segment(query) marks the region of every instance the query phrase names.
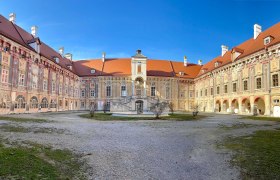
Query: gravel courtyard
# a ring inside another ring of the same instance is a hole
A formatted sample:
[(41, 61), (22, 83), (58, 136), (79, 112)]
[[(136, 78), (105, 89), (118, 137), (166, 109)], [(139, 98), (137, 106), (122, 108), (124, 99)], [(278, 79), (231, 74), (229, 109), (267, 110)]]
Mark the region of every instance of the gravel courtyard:
[[(239, 119), (241, 116), (229, 115), (216, 115), (212, 114), (202, 120), (196, 121), (96, 121), (80, 118), (78, 113), (67, 113), (48, 113), (34, 114), (12, 115), (18, 117), (28, 117), (48, 119), (52, 121), (48, 123), (21, 123), (5, 121), (0, 121), (0, 127), (9, 124), (22, 126), (35, 129), (41, 127), (56, 129), (51, 133), (35, 133), (31, 132), (25, 133), (6, 132), (0, 129), (0, 136), (13, 142), (29, 141), (41, 144), (46, 144), (59, 149), (69, 149), (81, 155), (86, 161), (90, 168), (88, 173), (89, 179), (214, 179), (238, 179), (239, 171), (231, 166), (229, 162), (232, 153), (216, 146), (222, 139), (229, 136), (239, 136), (248, 134), (261, 129), (271, 129), (280, 126), (278, 122), (256, 121)], [(238, 124), (250, 124), (250, 126), (228, 129), (222, 128)]]

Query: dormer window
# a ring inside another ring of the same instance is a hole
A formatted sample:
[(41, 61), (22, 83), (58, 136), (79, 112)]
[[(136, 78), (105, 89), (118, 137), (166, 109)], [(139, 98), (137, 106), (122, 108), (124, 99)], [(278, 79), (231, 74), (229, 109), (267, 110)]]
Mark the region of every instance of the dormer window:
[(10, 49), (7, 45), (4, 49), (4, 51), (9, 52), (10, 50)]
[(55, 57), (53, 58), (56, 63), (59, 63), (59, 58), (57, 57)]
[(96, 72), (95, 69), (91, 69), (91, 74), (94, 74)]
[(180, 71), (182, 72), (179, 72), (179, 75), (182, 76), (184, 75), (184, 72)]
[(271, 41), (271, 37), (270, 36), (265, 38), (264, 39), (264, 45), (268, 45)]
[(221, 64), (219, 62), (215, 62), (214, 66), (217, 67)]
[(72, 70), (72, 65), (68, 65), (67, 67), (71, 70)]

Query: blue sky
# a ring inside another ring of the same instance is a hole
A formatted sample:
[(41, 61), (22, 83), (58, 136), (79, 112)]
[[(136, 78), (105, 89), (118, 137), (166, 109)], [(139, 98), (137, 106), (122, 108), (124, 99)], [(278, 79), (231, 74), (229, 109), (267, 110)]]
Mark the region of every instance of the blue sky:
[(186, 55), (189, 61), (196, 63), (198, 59), (202, 59), (204, 63), (221, 54), (221, 44), (227, 45), (231, 48), (252, 37), (253, 37), (253, 25), (258, 22), (263, 28), (263, 30), (279, 22), (280, 14), (280, 1), (245, 0), (217, 1), (159, 0), (48, 0), (0, 0), (0, 14), (7, 17), (10, 12), (15, 12), (17, 16), (17, 24), (29, 31), (32, 25), (37, 25), (39, 28), (39, 38), (55, 49), (64, 46), (66, 52), (73, 53), (75, 59), (82, 59), (97, 58), (101, 57), (101, 53), (105, 51), (108, 57), (129, 57), (135, 54), (136, 49), (142, 49), (143, 54), (150, 58), (183, 61), (183, 56)]

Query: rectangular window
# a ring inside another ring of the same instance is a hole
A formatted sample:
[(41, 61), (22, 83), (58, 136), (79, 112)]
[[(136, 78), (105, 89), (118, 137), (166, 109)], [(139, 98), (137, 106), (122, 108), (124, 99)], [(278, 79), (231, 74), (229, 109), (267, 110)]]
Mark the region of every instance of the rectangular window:
[(111, 97), (111, 86), (106, 86), (106, 95), (107, 97)]
[(213, 88), (211, 88), (211, 95), (213, 95)]
[(257, 78), (256, 81), (256, 87), (257, 89), (261, 89), (262, 85), (261, 84), (261, 78)]
[(124, 86), (123, 84), (121, 87), (121, 96), (124, 97), (127, 95), (126, 88), (125, 84)]
[(19, 84), (20, 86), (24, 86), (25, 76), (24, 74), (19, 74)]
[(205, 96), (207, 96), (207, 89), (205, 89)]
[(248, 90), (248, 81), (246, 79), (243, 83), (243, 87), (245, 91)]
[(169, 99), (170, 97), (170, 88), (168, 87), (166, 87), (166, 99)]
[(81, 90), (81, 96), (84, 97), (85, 97), (85, 90)]
[(236, 92), (237, 90), (237, 83), (233, 83), (233, 92)]
[(220, 93), (220, 89), (218, 85), (217, 90), (217, 94), (219, 94)]
[(84, 108), (85, 106), (85, 102), (81, 102), (81, 107)]
[(33, 75), (32, 78), (32, 88), (35, 89), (37, 88), (38, 78), (37, 76)]
[(56, 85), (54, 80), (52, 80), (52, 92), (55, 92), (56, 89)]
[(272, 76), (273, 85), (274, 87), (278, 86), (279, 82), (278, 84), (278, 74), (275, 74), (273, 75)]
[(43, 80), (43, 90), (46, 91), (47, 91), (47, 80)]
[(93, 97), (95, 96), (95, 90), (91, 90), (90, 92), (90, 96)]
[(183, 90), (180, 94), (180, 97), (183, 98), (184, 98), (184, 96), (185, 92)]
[(141, 74), (142, 70), (141, 72), (141, 62), (138, 62), (137, 67), (137, 73), (140, 74)]
[(1, 76), (2, 83), (8, 83), (8, 79), (9, 71), (8, 70), (3, 68), (2, 71), (2, 78)]
[(62, 92), (62, 85), (60, 83), (59, 88), (59, 94), (63, 93)]
[(201, 98), (203, 94), (202, 93), (202, 89), (200, 92), (200, 93)]
[(224, 85), (224, 93), (228, 93), (228, 90), (227, 85)]
[(152, 97), (156, 96), (156, 94), (155, 87), (151, 87), (151, 95)]
[(189, 93), (189, 97), (192, 98), (193, 96), (193, 92), (191, 90)]

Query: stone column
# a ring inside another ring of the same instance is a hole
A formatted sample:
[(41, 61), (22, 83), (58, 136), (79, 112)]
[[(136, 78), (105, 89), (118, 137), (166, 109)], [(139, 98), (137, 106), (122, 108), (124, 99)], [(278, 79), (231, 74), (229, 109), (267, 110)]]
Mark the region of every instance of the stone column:
[(250, 96), (250, 100), (251, 112), (250, 114), (253, 115), (254, 111), (254, 96)]
[(264, 96), (265, 108), (265, 114), (264, 115), (270, 116), (271, 115), (270, 102), (271, 104), (270, 99), (270, 94), (269, 96), (268, 94)]
[(132, 81), (132, 96), (134, 96), (134, 89), (135, 89), (134, 85), (134, 81)]

